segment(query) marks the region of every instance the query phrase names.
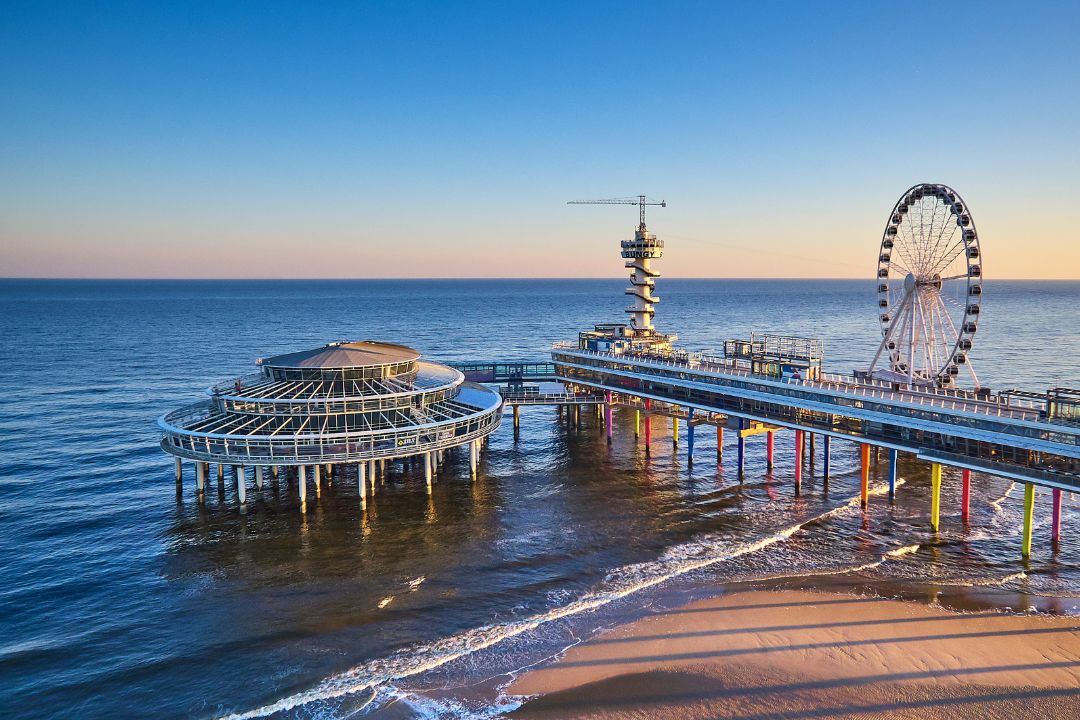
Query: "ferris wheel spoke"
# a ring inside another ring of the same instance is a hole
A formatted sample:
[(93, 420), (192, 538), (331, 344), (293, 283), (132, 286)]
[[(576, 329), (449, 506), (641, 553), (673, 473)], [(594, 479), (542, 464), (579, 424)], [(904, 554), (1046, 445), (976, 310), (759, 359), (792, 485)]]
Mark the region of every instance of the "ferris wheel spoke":
[(940, 281), (943, 282), (959, 280), (967, 280), (969, 276), (966, 274), (961, 275), (956, 275), (945, 277), (940, 278)]
[(961, 256), (965, 252), (966, 246), (962, 236), (957, 242), (953, 245), (942, 255), (942, 259), (934, 265), (930, 272), (940, 272), (948, 268), (952, 262)]

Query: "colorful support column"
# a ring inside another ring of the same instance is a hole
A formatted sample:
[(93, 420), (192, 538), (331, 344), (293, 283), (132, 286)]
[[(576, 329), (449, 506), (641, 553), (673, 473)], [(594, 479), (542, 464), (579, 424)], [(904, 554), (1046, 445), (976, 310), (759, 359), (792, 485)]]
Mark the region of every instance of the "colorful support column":
[(766, 434), (767, 464), (767, 469), (772, 471), (774, 464), (774, 432), (770, 431)]
[(366, 462), (361, 462), (357, 464), (358, 484), (358, 490), (362, 508), (366, 507), (367, 495), (367, 487), (366, 470), (367, 466)]
[(723, 458), (724, 429), (723, 425), (717, 425), (717, 464), (721, 463)]
[(651, 452), (651, 400), (646, 398), (645, 405), (645, 451), (647, 457)]
[(745, 420), (741, 419), (739, 421), (739, 429), (737, 447), (737, 456), (738, 474), (740, 481), (743, 477), (744, 473), (745, 451), (745, 439), (742, 432), (745, 424)]
[(687, 430), (687, 460), (691, 465), (693, 462), (694, 444), (694, 433), (695, 431), (693, 421), (694, 408), (690, 408), (688, 411)]
[(803, 451), (804, 445), (803, 441), (804, 435), (804, 431), (798, 428), (795, 432), (795, 460), (794, 464), (795, 472), (795, 478), (794, 482), (796, 495), (801, 492), (801, 486), (803, 467)]
[(514, 436), (515, 440), (518, 439), (519, 434), (520, 410), (519, 406), (515, 404), (513, 407), (513, 426)]
[(895, 499), (895, 491), (897, 475), (898, 453), (897, 449), (889, 449), (889, 467), (888, 474), (889, 496), (890, 500)]
[(863, 443), (860, 445), (861, 467), (861, 480), (860, 484), (861, 490), (861, 507), (865, 510), (868, 506), (869, 492), (868, 494), (869, 476), (870, 445)]
[(823, 480), (826, 485), (830, 479), (831, 465), (831, 436), (827, 435), (824, 437), (823, 464)]
[(970, 494), (970, 479), (971, 471), (968, 469), (963, 469), (962, 474), (962, 485), (961, 514), (962, 520), (967, 521), (969, 516)]
[(940, 494), (942, 478), (942, 466), (938, 463), (931, 463), (931, 481), (932, 485), (931, 506), (931, 513), (930, 522), (932, 530), (936, 533), (939, 528), (940, 502)]
[(1062, 490), (1059, 488), (1053, 488), (1052, 493), (1052, 530), (1051, 537), (1052, 543), (1055, 547), (1060, 541), (1060, 526), (1062, 495)]
[(1032, 482), (1025, 483), (1024, 507), (1022, 547), (1022, 556), (1025, 560), (1031, 556), (1032, 535), (1035, 487)]
[(673, 448), (678, 448), (679, 426), (679, 419), (677, 416), (672, 418), (672, 442)]
[(604, 415), (607, 443), (610, 445), (612, 441), (612, 393), (609, 391), (605, 393)]

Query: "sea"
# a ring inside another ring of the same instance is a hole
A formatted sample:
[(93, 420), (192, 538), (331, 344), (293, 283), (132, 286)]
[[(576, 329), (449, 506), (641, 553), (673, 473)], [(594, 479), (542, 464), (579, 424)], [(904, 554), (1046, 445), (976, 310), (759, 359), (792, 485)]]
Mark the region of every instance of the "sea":
[[(1034, 553), (1026, 563), (1019, 555), (1023, 488), (1003, 478), (974, 474), (971, 517), (961, 521), (959, 473), (945, 470), (940, 533), (928, 529), (929, 468), (903, 457), (895, 502), (882, 491), (886, 462), (873, 465), (873, 495), (865, 514), (858, 506), (858, 455), (853, 443), (835, 442), (831, 483), (821, 480), (820, 454), (795, 495), (791, 433), (778, 434), (775, 468), (766, 469), (763, 437), (748, 440), (747, 472), (741, 482), (734, 471), (734, 440), (718, 464), (715, 433), (699, 431), (694, 464), (686, 462), (685, 424), (677, 448), (668, 422), (655, 421), (653, 454), (646, 458), (630, 412), (618, 411), (610, 447), (596, 418), (586, 412), (579, 427), (561, 421), (553, 407), (524, 408), (517, 440), (507, 420), (490, 439), (475, 483), (469, 479), (467, 454), (451, 454), (429, 496), (420, 470), (396, 466), (361, 510), (354, 475), (338, 476), (301, 514), (294, 484), (270, 482), (239, 509), (231, 478), (219, 487), (212, 473), (205, 504), (196, 501), (191, 463), (177, 494), (172, 459), (159, 450), (158, 416), (201, 398), (211, 383), (253, 371), (255, 358), (341, 340), (376, 339), (409, 344), (438, 361), (546, 359), (553, 341), (576, 339), (577, 331), (624, 318), (624, 280), (86, 281), (0, 280), (0, 623), (0, 718), (489, 718), (511, 710), (521, 701), (504, 691), (515, 674), (610, 626), (697, 598), (750, 586), (813, 588), (900, 597), (967, 610), (1080, 614), (1080, 503), (1066, 493), (1061, 546), (1051, 547), (1048, 491), (1036, 495)], [(760, 331), (824, 338), (827, 370), (845, 372), (868, 365), (880, 335), (872, 280), (659, 280), (656, 323), (688, 349), (719, 351), (725, 340)], [(983, 386), (1035, 390), (1080, 384), (1080, 282), (988, 281), (972, 359)]]

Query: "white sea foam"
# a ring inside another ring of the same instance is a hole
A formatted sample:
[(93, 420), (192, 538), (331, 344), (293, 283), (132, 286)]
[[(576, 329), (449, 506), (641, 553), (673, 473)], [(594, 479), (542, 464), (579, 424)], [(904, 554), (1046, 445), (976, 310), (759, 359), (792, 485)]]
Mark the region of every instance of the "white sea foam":
[[(286, 696), (272, 703), (246, 711), (222, 716), (227, 720), (244, 720), (263, 717), (306, 705), (335, 699), (386, 685), (396, 680), (415, 676), (492, 646), (551, 622), (599, 608), (619, 599), (677, 577), (764, 549), (786, 540), (808, 524), (858, 508), (861, 500), (857, 495), (844, 504), (756, 541), (733, 546), (725, 539), (712, 536), (697, 539), (671, 548), (655, 561), (625, 566), (610, 572), (600, 588), (566, 604), (526, 618), (479, 627), (363, 663), (347, 671), (329, 677), (311, 689)], [(889, 492), (886, 485), (871, 488), (871, 495), (881, 495)]]
[(1017, 486), (1016, 481), (1012, 481), (1002, 496), (990, 503), (994, 507), (996, 512), (1000, 513), (1002, 510), (1001, 506), (1004, 501), (1008, 499)]

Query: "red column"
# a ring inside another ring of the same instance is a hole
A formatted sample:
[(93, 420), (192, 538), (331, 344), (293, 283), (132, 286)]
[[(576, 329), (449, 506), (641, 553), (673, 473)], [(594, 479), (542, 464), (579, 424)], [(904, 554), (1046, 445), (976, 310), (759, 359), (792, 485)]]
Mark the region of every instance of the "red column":
[[(804, 430), (795, 430), (795, 487), (796, 493), (800, 492), (801, 488), (803, 461), (803, 444)], [(769, 433), (770, 441), (773, 434)]]
[(1052, 491), (1052, 542), (1056, 545), (1060, 540), (1060, 523), (1062, 496), (1062, 492), (1060, 488), (1054, 488)]
[(964, 469), (962, 472), (962, 504), (961, 511), (962, 519), (967, 520), (969, 515), (970, 493), (970, 470)]

